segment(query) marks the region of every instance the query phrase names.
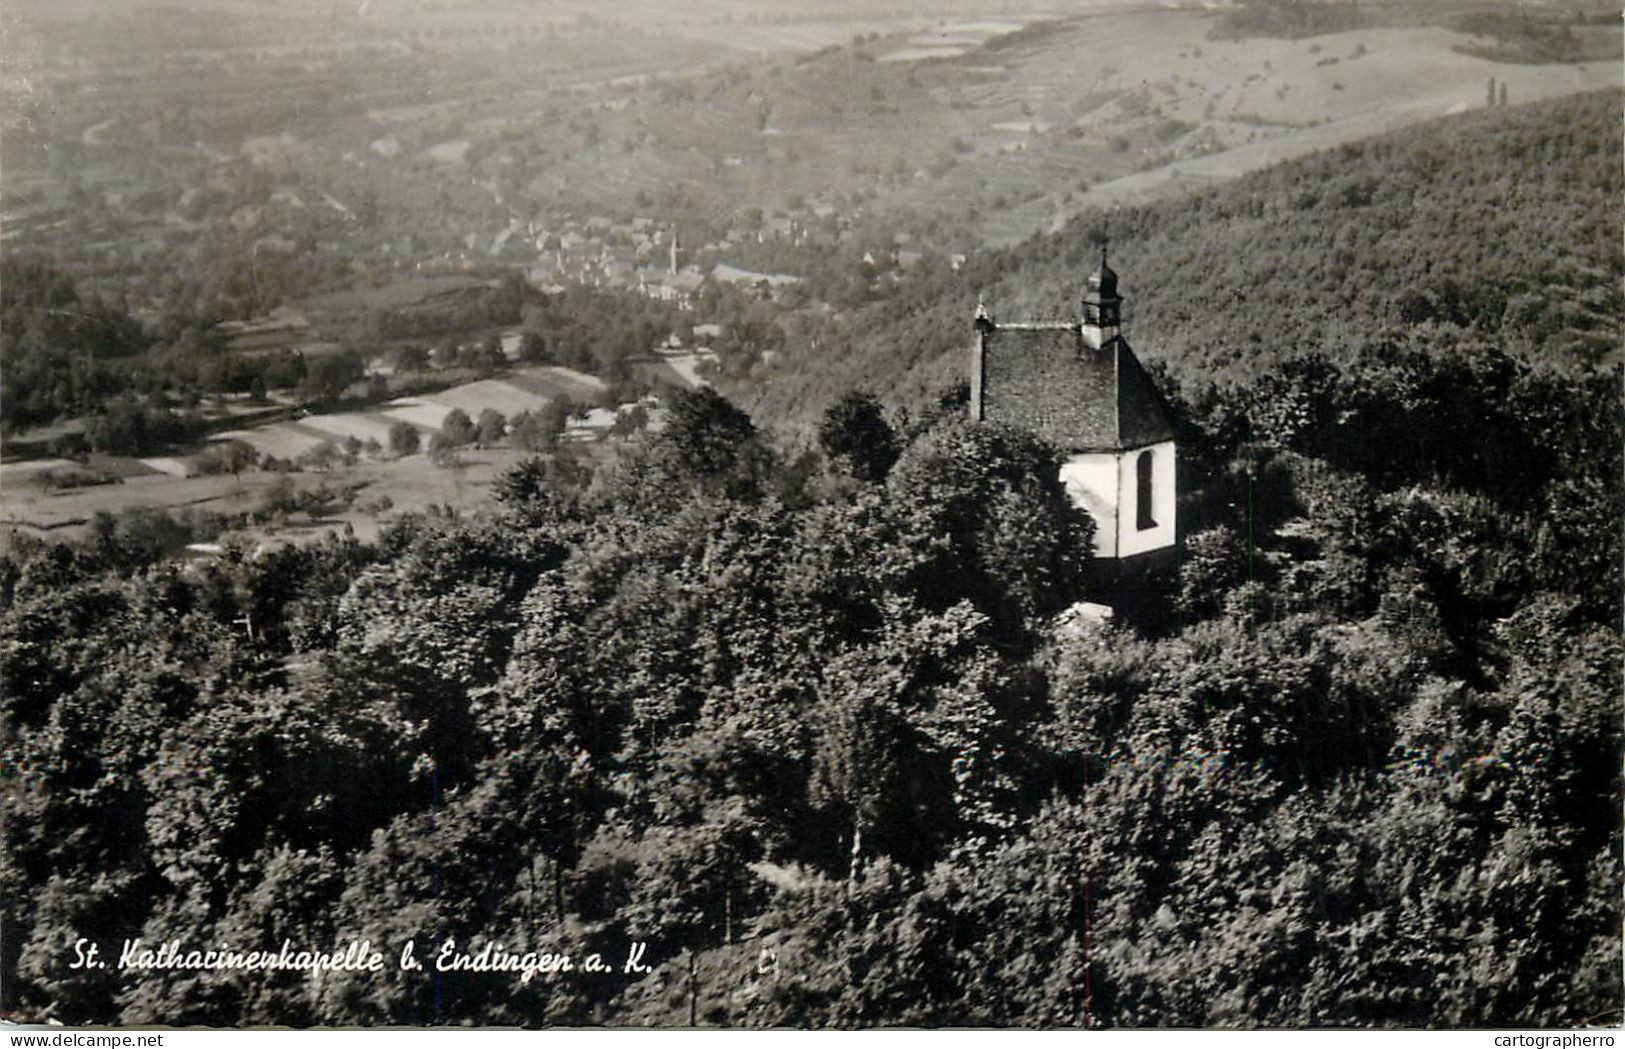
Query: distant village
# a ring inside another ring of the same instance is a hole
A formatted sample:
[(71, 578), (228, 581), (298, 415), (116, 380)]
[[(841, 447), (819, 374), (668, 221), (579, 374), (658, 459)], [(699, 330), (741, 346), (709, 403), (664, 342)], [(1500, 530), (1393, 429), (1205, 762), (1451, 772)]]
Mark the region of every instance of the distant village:
[[(692, 309), (694, 296), (708, 277), (720, 284), (778, 288), (800, 283), (799, 276), (756, 272), (720, 262), (713, 263), (707, 271), (688, 257), (715, 258), (734, 246), (735, 238), (753, 236), (760, 242), (764, 233), (736, 233), (733, 237), (701, 245), (697, 252), (685, 251), (676, 228), (659, 224), (655, 219), (641, 216), (620, 224), (599, 215), (580, 221), (567, 220), (556, 229), (541, 228), (535, 223), (514, 223), (493, 238), (489, 253), (501, 260), (512, 242), (532, 243), (540, 260), (527, 269), (529, 282), (546, 292), (556, 292), (571, 283), (618, 290), (634, 290), (654, 300), (672, 303), (683, 309)], [(794, 240), (798, 232), (796, 223), (789, 219), (774, 221), (766, 235)]]

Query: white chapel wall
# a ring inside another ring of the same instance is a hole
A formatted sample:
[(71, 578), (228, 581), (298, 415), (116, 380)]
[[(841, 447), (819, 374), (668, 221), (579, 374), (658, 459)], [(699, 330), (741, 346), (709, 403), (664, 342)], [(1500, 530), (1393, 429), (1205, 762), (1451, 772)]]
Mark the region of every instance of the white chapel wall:
[[(1122, 452), (1118, 474), (1118, 504), (1120, 508), (1118, 546), (1118, 556), (1125, 557), (1170, 546), (1176, 542), (1175, 447), (1173, 441), (1165, 441), (1149, 447)], [(1142, 530), (1137, 527), (1138, 519), (1137, 497), (1138, 491), (1137, 461), (1140, 455), (1149, 450), (1152, 455), (1152, 515), (1156, 527)]]
[(1075, 455), (1065, 461), (1060, 472), (1060, 478), (1073, 502), (1091, 515), (1095, 522), (1094, 556), (1107, 558), (1116, 557), (1118, 517), (1117, 511), (1120, 485), (1118, 455), (1107, 452)]
[[(1171, 546), (1176, 542), (1175, 444), (1170, 440), (1150, 446), (1117, 453), (1111, 452), (1076, 454), (1065, 461), (1059, 475), (1072, 501), (1091, 515), (1096, 525), (1094, 555), (1101, 558), (1127, 557)], [(1152, 456), (1152, 516), (1156, 526), (1142, 530), (1138, 528), (1138, 488), (1137, 459), (1148, 450)]]

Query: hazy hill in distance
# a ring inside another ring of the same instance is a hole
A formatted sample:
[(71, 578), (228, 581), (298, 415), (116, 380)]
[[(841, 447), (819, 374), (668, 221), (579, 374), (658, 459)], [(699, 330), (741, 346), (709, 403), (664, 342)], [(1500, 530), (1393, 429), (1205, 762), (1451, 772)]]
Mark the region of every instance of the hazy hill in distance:
[[(5, 189), (35, 191), (40, 204), (62, 205), (62, 171), (73, 170), (87, 190), (116, 194), (119, 221), (140, 201), (194, 190), (235, 157), (246, 157), (274, 183), (302, 200), (318, 191), (345, 202), (376, 194), (380, 223), (344, 245), (347, 260), (394, 266), (402, 239), (430, 240), (454, 262), (462, 241), (489, 244), (516, 219), (552, 228), (561, 214), (647, 214), (729, 230), (749, 210), (805, 222), (821, 214), (852, 224), (874, 219), (908, 229), (920, 247), (945, 254), (1018, 241), (1090, 207), (1135, 203), (1483, 102), (1488, 79), (1508, 88), (1512, 105), (1617, 82), (1617, 61), (1494, 61), (1468, 52), (1491, 43), (1460, 28), (1450, 3), (1361, 5), (1359, 28), (1328, 34), (1235, 37), (1224, 10), (1061, 0), (1036, 7), (946, 0), (926, 6), (776, 0), (599, 6), (573, 0), (299, 0), (191, 5), (150, 0), (46, 5), (27, 0), (6, 10), (8, 68), (0, 78), (0, 111), (13, 109)], [(1605, 32), (1585, 5), (1559, 5), (1542, 18), (1573, 20), (1586, 40)], [(296, 224), (261, 215), (267, 232), (298, 241)], [(266, 159), (265, 143), (298, 139), (297, 154)], [(50, 254), (75, 263), (70, 247), (53, 243)]]
[(869, 387), (900, 405), (920, 405), (965, 376), (973, 306), (982, 298), (997, 319), (1071, 318), (1083, 279), (1097, 261), (1099, 237), (1108, 233), (1126, 297), (1129, 335), (1143, 359), (1162, 363), (1180, 386), (1249, 382), (1293, 355), (1349, 349), (1383, 329), (1467, 328), (1531, 360), (1583, 370), (1617, 365), (1624, 307), (1619, 288), (1625, 270), (1614, 218), (1625, 186), (1619, 169), (1621, 92), (1606, 91), (1528, 106), (1480, 111), (1369, 139), (1256, 173), (1183, 199), (1080, 215), (1057, 233), (976, 256), (963, 271), (836, 321), (814, 351), (781, 357), (770, 374), (741, 394), (757, 417), (804, 426), (832, 399), (851, 387)]

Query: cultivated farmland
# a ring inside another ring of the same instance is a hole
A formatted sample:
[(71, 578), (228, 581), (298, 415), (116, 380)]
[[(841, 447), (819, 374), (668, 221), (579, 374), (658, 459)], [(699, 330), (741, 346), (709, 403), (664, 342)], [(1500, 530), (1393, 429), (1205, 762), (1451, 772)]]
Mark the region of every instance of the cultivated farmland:
[[(83, 534), (97, 513), (141, 509), (206, 512), (229, 516), (254, 511), (279, 480), (292, 475), (296, 489), (324, 486), (354, 489), (354, 499), (313, 521), (257, 525), (248, 530), (258, 543), (316, 530), (349, 527), (367, 538), (392, 514), (444, 505), (468, 509), (486, 501), (492, 479), (529, 453), (504, 447), (460, 450), (450, 465), (433, 464), (423, 451), (400, 459), (385, 453), (353, 464), (294, 474), (250, 469), (237, 476), (184, 476), (196, 470), (196, 457), (176, 455), (149, 460), (97, 458), (95, 473), (120, 475), (118, 482), (55, 490), (42, 483), (42, 477), (84, 469), (69, 459), (46, 459), (0, 465), (0, 545), (9, 545), (13, 532), (63, 537)], [(524, 369), (502, 379), (480, 380), (419, 397), (400, 399), (371, 409), (322, 415), (215, 433), (210, 443), (243, 442), (263, 457), (295, 461), (326, 441), (375, 440), (387, 449), (390, 425), (405, 420), (428, 436), (439, 431), (447, 412), (459, 407), (475, 420), (488, 407), (510, 418), (524, 411), (537, 411), (559, 396), (588, 402), (607, 388), (599, 379), (559, 366)], [(598, 431), (578, 431), (572, 441), (602, 434)]]

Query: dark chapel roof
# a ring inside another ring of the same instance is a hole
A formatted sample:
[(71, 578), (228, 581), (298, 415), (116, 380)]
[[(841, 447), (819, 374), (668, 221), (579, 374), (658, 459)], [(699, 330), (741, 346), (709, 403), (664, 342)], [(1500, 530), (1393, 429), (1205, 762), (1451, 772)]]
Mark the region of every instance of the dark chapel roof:
[(1172, 413), (1122, 336), (1113, 336), (1098, 350), (1085, 341), (1079, 324), (996, 324), (979, 312), (972, 390), (974, 416), (981, 420), (1006, 423), (1031, 431), (1066, 452), (1124, 450), (1173, 439)]

